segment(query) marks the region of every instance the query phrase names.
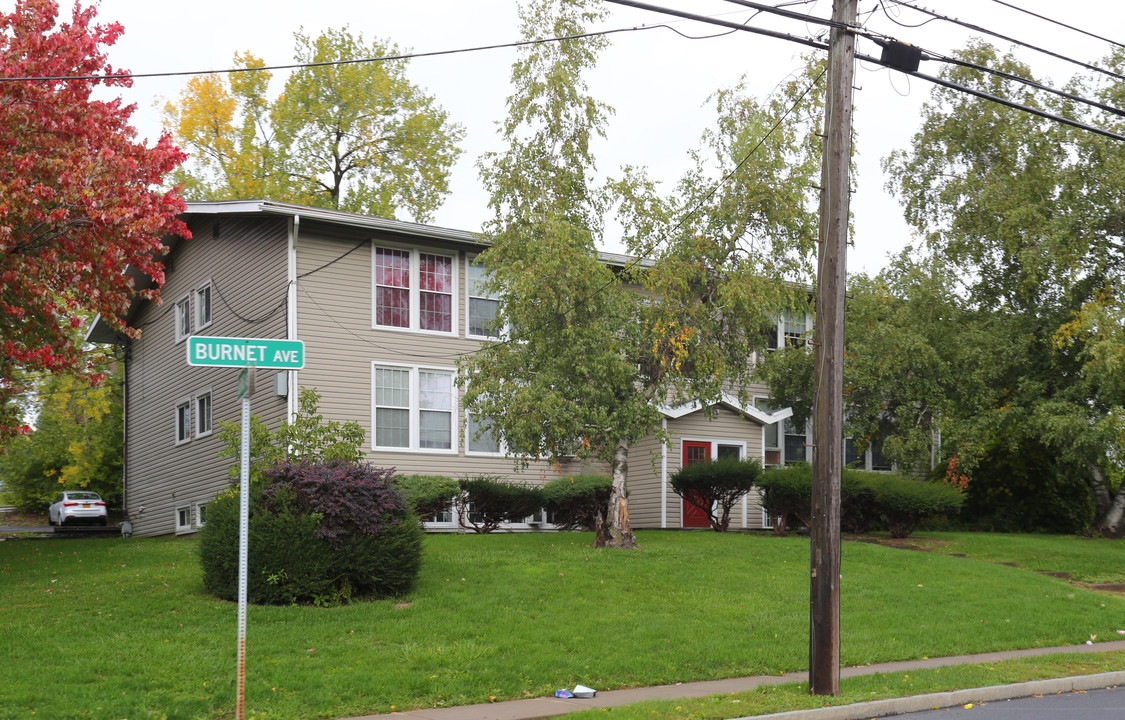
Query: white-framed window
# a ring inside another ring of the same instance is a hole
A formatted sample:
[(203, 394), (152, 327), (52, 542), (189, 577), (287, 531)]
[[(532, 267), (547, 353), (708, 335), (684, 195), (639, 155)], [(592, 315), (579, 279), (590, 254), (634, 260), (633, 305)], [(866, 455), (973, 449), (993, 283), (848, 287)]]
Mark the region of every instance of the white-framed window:
[(210, 325), (212, 321), (212, 286), (209, 280), (208, 282), (198, 287), (195, 291), (195, 330), (198, 331)]
[(768, 343), (768, 349), (773, 350), (782, 347), (789, 347), (804, 346), (806, 342), (806, 333), (812, 329), (812, 319), (809, 314), (787, 310), (778, 321), (775, 327), (771, 330)]
[[(778, 466), (782, 465), (782, 451), (779, 441), (780, 422), (763, 425), (763, 464), (768, 467)], [(772, 413), (775, 409), (767, 398), (755, 397), (754, 402), (755, 407), (767, 413)]]
[(450, 368), (435, 368), (372, 363), (374, 448), (382, 450), (402, 450), (432, 452), (456, 452), (456, 406), (454, 390), (454, 370)]
[(882, 442), (877, 440), (869, 442), (863, 453), (859, 452), (859, 445), (853, 438), (848, 437), (844, 438), (844, 461), (846, 466), (869, 471), (889, 472), (895, 469), (895, 465), (882, 454)]
[(807, 427), (798, 426), (791, 417), (782, 420), (784, 464), (790, 464), (800, 462), (812, 462), (811, 454), (808, 450), (808, 436)]
[[(684, 436), (681, 440), (681, 464), (697, 460), (742, 459), (746, 458), (746, 442), (739, 440), (719, 440), (707, 438), (694, 438)], [(693, 453), (689, 453), (686, 449), (687, 444), (697, 448)], [(709, 447), (701, 447), (705, 444)]]
[(470, 337), (493, 339), (501, 337), (501, 330), (496, 325), (499, 303), (498, 299), (484, 288), (489, 276), (488, 269), (470, 259), (466, 267), (467, 281), (467, 291), (466, 335)]
[(180, 342), (191, 335), (191, 311), (190, 296), (187, 296), (177, 301), (174, 307), (175, 337), (176, 342)]
[(504, 454), (504, 447), (499, 436), (495, 431), (489, 419), (472, 412), (465, 412), (465, 438), (466, 454), (500, 456)]
[(175, 515), (176, 521), (175, 532), (178, 534), (190, 532), (193, 530), (192, 519), (192, 507), (189, 503), (188, 505), (180, 505), (175, 508)]
[(457, 270), (456, 255), (373, 245), (373, 327), (398, 329), (454, 335), (457, 331), (455, 319), (457, 314), (456, 302)]
[(196, 527), (203, 527), (206, 523), (206, 517), (207, 503), (196, 503)]
[(191, 421), (192, 409), (192, 403), (190, 399), (185, 398), (177, 403), (175, 409), (175, 418), (176, 444), (187, 443), (191, 438), (192, 425)]
[(213, 429), (212, 416), (212, 392), (209, 390), (196, 394), (195, 399), (196, 429), (196, 437), (203, 437), (212, 434)]

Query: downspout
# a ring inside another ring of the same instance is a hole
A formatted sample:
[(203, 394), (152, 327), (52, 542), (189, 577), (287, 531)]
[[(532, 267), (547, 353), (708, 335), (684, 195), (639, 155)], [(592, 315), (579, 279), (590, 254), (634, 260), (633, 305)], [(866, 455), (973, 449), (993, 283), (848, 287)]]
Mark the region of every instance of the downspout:
[(668, 472), (667, 464), (668, 458), (667, 427), (667, 418), (663, 417), (661, 426), (663, 438), (661, 445), (661, 520), (660, 528), (667, 529), (667, 506)]
[[(761, 434), (760, 458), (764, 469), (765, 463), (765, 455), (766, 449), (765, 438), (766, 434), (764, 424)], [(759, 508), (762, 513), (763, 520), (762, 525), (767, 527), (771, 524), (762, 504), (762, 497), (761, 490), (758, 489)], [(771, 424), (776, 425), (777, 421), (775, 419)]]
[[(296, 250), (299, 231), (300, 215), (293, 215), (290, 228), (287, 251), (287, 340), (297, 340), (297, 265)], [(289, 370), (287, 380), (287, 421), (291, 423), (295, 420), (297, 409), (297, 394), (298, 370)]]
[(127, 537), (132, 534), (132, 527), (128, 505), (128, 436), (127, 432), (128, 406), (128, 362), (131, 344), (127, 337), (123, 344), (122, 371), (122, 508), (124, 516), (121, 525), (121, 534)]

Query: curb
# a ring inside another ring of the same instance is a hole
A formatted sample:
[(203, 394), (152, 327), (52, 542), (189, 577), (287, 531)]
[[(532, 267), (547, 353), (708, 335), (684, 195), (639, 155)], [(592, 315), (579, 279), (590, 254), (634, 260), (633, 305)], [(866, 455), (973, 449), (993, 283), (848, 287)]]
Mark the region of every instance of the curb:
[(1040, 695), (1092, 690), (1125, 684), (1125, 672), (1120, 671), (1090, 675), (1051, 679), (1004, 685), (969, 689), (865, 702), (855, 704), (736, 718), (731, 720), (857, 720), (948, 708), (971, 703), (996, 701)]

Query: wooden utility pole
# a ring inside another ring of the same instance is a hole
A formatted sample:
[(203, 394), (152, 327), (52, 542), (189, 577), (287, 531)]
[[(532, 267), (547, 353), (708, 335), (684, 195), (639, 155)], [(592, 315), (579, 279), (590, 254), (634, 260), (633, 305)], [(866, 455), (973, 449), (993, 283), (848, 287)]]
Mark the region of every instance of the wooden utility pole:
[[(844, 312), (846, 281), (846, 253), (849, 219), (850, 171), (855, 36), (848, 30), (833, 26), (830, 37), (825, 110), (825, 142), (823, 155), (815, 334), (813, 486), (811, 538), (810, 645), (810, 694), (838, 696), (840, 673), (840, 579), (841, 575), (840, 488), (843, 459), (843, 396)], [(834, 0), (832, 20), (852, 28), (857, 16), (856, 0)]]

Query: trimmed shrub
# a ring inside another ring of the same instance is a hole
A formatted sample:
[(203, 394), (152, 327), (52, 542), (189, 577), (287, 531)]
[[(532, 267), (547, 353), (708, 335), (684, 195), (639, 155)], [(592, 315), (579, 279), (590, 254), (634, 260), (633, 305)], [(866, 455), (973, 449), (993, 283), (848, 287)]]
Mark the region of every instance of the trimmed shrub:
[(796, 463), (780, 468), (770, 468), (765, 470), (758, 479), (756, 483), (762, 493), (762, 504), (772, 520), (774, 532), (778, 536), (784, 536), (789, 518), (794, 517), (807, 527), (811, 524), (812, 470), (808, 463)]
[(893, 538), (907, 538), (921, 522), (938, 516), (955, 514), (964, 503), (964, 496), (955, 488), (946, 484), (927, 482), (890, 474), (869, 473), (865, 480), (871, 488), (881, 517)]
[(854, 534), (865, 534), (880, 522), (881, 509), (878, 504), (875, 491), (869, 479), (873, 477), (882, 477), (883, 474), (847, 468), (843, 468), (841, 480), (841, 528), (843, 532)]
[(670, 477), (670, 484), (674, 492), (683, 499), (706, 513), (712, 528), (720, 533), (728, 530), (731, 509), (738, 500), (753, 488), (763, 471), (759, 460), (718, 459), (713, 461), (692, 463), (684, 466)]
[(557, 478), (547, 483), (541, 490), (544, 507), (552, 514), (554, 524), (566, 530), (587, 529), (594, 529), (599, 519), (605, 517), (612, 489), (612, 479), (603, 475), (581, 474)]
[[(248, 599), (251, 603), (335, 605), (362, 596), (396, 596), (411, 589), (420, 568), (424, 532), (399, 491), (386, 479), (390, 471), (339, 461), (324, 464), (281, 464), (264, 472), (268, 485), (250, 495)], [(213, 594), (228, 601), (237, 599), (239, 498), (234, 490), (208, 504), (208, 521), (199, 532), (204, 586)]]
[(395, 477), (394, 481), (415, 513), (424, 521), (437, 515), (444, 511), (459, 491), (457, 481), (449, 477), (436, 475), (409, 475)]
[(457, 499), (461, 527), (473, 529), (476, 533), (491, 533), (502, 523), (520, 521), (539, 510), (543, 505), (541, 493), (538, 489), (519, 484), (505, 482), (494, 476), (477, 476), (459, 479), (458, 483), (461, 492)]

